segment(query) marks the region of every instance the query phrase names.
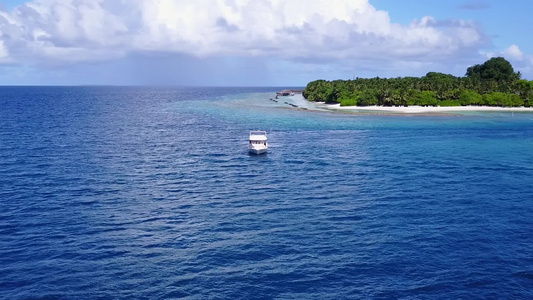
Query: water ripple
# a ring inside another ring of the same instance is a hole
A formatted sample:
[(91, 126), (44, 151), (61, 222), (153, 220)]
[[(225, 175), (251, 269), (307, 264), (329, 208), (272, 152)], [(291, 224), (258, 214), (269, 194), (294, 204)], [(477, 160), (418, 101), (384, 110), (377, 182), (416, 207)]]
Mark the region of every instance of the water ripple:
[[(0, 267), (0, 299), (194, 299), (219, 298), (237, 299), (278, 298), (303, 299), (376, 298), (380, 299), (419, 298), (439, 299), (471, 298), (532, 299), (533, 218), (531, 180), (533, 176), (533, 124), (527, 115), (503, 122), (497, 115), (440, 117), (350, 116), (278, 108), (259, 89), (42, 87), (28, 88), (0, 88)], [(248, 131), (260, 127), (269, 131), (269, 154), (253, 157), (246, 152)]]

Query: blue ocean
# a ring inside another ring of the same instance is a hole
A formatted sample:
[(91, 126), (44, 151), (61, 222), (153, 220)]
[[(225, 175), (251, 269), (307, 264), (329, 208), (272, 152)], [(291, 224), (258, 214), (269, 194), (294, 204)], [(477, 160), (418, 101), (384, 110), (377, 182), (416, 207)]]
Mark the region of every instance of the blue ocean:
[[(288, 106), (294, 97), (280, 97), (279, 102), (270, 101), (281, 88), (236, 88), (110, 87), (84, 86), (80, 87), (0, 87), (0, 299), (533, 299), (533, 113), (490, 112), (435, 115), (356, 114)], [(251, 130), (267, 130), (269, 142), (268, 154), (255, 156), (248, 153), (248, 135)]]

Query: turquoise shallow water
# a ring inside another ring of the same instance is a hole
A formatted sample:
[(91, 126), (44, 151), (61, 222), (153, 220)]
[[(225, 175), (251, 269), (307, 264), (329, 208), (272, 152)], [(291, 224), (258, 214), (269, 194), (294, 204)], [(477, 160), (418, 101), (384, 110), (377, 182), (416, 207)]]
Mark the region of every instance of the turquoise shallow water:
[[(393, 116), (353, 115), (294, 109), (285, 104), (298, 98), (283, 98), (277, 103), (269, 100), (279, 88), (146, 88), (124, 87), (2, 87), (0, 95), (0, 298), (13, 299), (273, 299), (338, 299), (348, 298), (413, 299), (487, 298), (532, 299), (533, 281), (533, 114), (478, 113), (444, 116)], [(270, 147), (267, 155), (251, 156), (246, 153), (248, 130), (268, 130)]]

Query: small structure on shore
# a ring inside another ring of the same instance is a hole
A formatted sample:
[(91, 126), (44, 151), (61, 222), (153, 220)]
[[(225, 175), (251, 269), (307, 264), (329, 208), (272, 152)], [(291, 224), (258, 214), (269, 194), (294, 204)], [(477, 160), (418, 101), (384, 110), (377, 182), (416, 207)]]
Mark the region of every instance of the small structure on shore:
[(287, 89), (276, 93), (276, 96), (292, 96), (296, 94), (301, 94), (303, 91), (303, 89)]

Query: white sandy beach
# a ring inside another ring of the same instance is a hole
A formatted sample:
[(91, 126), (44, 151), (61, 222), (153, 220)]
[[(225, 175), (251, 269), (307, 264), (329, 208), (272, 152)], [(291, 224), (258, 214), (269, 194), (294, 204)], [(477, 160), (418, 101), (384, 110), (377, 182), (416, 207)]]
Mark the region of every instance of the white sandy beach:
[(379, 112), (402, 113), (410, 114), (425, 113), (467, 112), (533, 112), (533, 107), (499, 107), (477, 106), (466, 106), (444, 107), (423, 107), (419, 106), (399, 107), (368, 106), (362, 107), (354, 106), (342, 107), (338, 104), (328, 105), (324, 104), (328, 109), (339, 110), (343, 110), (367, 112), (377, 111)]
[(301, 108), (306, 108), (314, 110), (322, 110), (345, 111), (367, 113), (380, 113), (403, 114), (438, 114), (468, 112), (528, 112), (533, 113), (533, 107), (500, 107), (478, 106), (465, 106), (443, 107), (424, 107), (420, 106), (398, 107), (370, 106), (353, 106), (341, 107), (340, 104), (326, 104), (323, 102), (311, 102), (304, 98), (301, 94), (296, 94), (298, 95), (287, 97), (280, 97), (279, 100), (282, 104), (286, 100), (291, 103), (298, 105)]

